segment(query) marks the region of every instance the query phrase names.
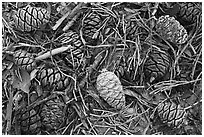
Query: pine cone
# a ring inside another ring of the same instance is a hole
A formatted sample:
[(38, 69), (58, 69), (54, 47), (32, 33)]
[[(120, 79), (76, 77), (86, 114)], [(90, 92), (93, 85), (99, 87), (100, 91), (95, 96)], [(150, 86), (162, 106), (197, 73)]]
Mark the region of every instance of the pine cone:
[(169, 15), (165, 15), (167, 16), (163, 16), (159, 17), (158, 21), (157, 22), (155, 28), (156, 26), (156, 30), (160, 35), (161, 36), (165, 39), (168, 40), (173, 43), (178, 44), (182, 44), (186, 42), (188, 38), (188, 35), (186, 29), (181, 25), (180, 24), (174, 17), (169, 17)]
[(34, 56), (30, 53), (26, 52), (28, 51), (21, 50), (19, 50), (14, 53), (14, 58), (15, 64), (23, 68), (24, 69), (29, 72), (33, 70), (36, 66), (36, 64)]
[(199, 18), (201, 19), (202, 17), (202, 3), (200, 2), (178, 2), (179, 12), (177, 13), (177, 17), (178, 19), (184, 21), (182, 22), (196, 23)]
[(193, 61), (190, 60), (182, 57), (180, 58), (179, 58), (178, 62), (179, 68), (179, 72), (176, 77), (176, 80), (183, 81), (189, 81), (193, 80), (191, 79), (191, 75), (192, 71), (191, 73), (193, 66)]
[(41, 86), (44, 88), (52, 89), (55, 88), (57, 90), (65, 90), (69, 85), (70, 89), (72, 86), (71, 79), (62, 74), (60, 71), (55, 68), (45, 68), (41, 70), (37, 73), (36, 78), (41, 82)]
[(82, 42), (78, 33), (74, 31), (71, 30), (67, 31), (68, 32), (62, 34), (58, 39), (62, 44), (64, 44), (69, 45), (69, 44), (76, 48), (78, 48), (82, 46)]
[(83, 30), (82, 28), (83, 33), (83, 37), (87, 43), (92, 45), (96, 45), (99, 35), (99, 33), (98, 33), (101, 26), (102, 20), (100, 16), (98, 16), (100, 15), (94, 12), (93, 12), (91, 13), (85, 17), (83, 24)]
[(123, 92), (123, 88), (119, 79), (113, 72), (108, 71), (104, 70), (97, 78), (97, 83), (96, 81), (97, 87), (97, 89), (100, 95), (108, 104), (117, 109), (122, 109), (125, 105), (125, 96)]
[(63, 123), (65, 115), (63, 111), (63, 110), (65, 106), (64, 102), (59, 98), (55, 98), (55, 99), (50, 100), (45, 103), (40, 114), (42, 119), (42, 125), (45, 127), (46, 131), (56, 131), (60, 126)]
[(159, 50), (155, 48), (154, 47), (150, 53), (149, 53), (147, 58), (144, 64), (144, 69), (143, 67), (144, 71), (145, 79), (147, 82), (153, 83), (161, 81), (166, 75), (169, 70), (170, 64), (170, 58), (168, 54), (163, 51)]
[(20, 127), (21, 134), (28, 134), (26, 135), (34, 134), (32, 135), (36, 134), (40, 134), (41, 132), (41, 119), (39, 115), (39, 111), (38, 107), (37, 110), (35, 109), (34, 108), (29, 110), (25, 107), (26, 108), (22, 108), (18, 113), (16, 117), (17, 122), (17, 126), (21, 126)]
[(69, 45), (73, 46), (73, 49), (71, 51), (73, 55), (79, 57), (77, 58), (81, 58), (83, 54), (83, 52), (80, 48), (84, 47), (83, 46), (83, 44), (79, 35), (77, 32), (70, 30), (68, 31), (67, 32), (62, 34), (58, 39), (58, 40), (61, 44), (66, 46)]
[(13, 16), (16, 29), (21, 30), (19, 31), (29, 32), (34, 30), (39, 29), (45, 24), (49, 21), (50, 15), (50, 14), (46, 9), (42, 8), (31, 7), (29, 4), (28, 6), (27, 6), (23, 8), (18, 9), (18, 10)]
[(166, 124), (170, 127), (177, 127), (179, 128), (184, 122), (187, 114), (184, 108), (183, 109), (180, 105), (176, 105), (176, 104), (172, 102), (166, 102), (168, 101), (160, 103), (159, 102), (158, 108), (158, 112), (159, 116), (164, 123), (168, 123)]

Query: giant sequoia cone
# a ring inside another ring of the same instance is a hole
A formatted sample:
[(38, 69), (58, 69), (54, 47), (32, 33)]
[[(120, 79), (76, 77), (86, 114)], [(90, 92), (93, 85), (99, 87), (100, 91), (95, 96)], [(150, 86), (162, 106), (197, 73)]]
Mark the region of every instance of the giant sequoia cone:
[(164, 77), (165, 77), (167, 72), (169, 71), (170, 63), (170, 58), (168, 54), (163, 51), (159, 50), (155, 48), (153, 48), (148, 55), (148, 56), (144, 64), (144, 73), (146, 82), (153, 83), (160, 81), (162, 81)]
[(29, 110), (26, 108), (22, 108), (17, 116), (17, 119), (15, 119), (19, 122), (16, 124), (20, 125), (20, 128), (21, 134), (40, 134), (41, 132), (41, 124), (42, 126), (41, 120), (39, 115), (39, 111), (35, 111), (37, 110), (33, 108), (34, 109)]
[[(70, 30), (64, 33), (60, 36), (58, 38), (59, 43), (65, 46), (71, 45), (72, 47), (73, 45), (73, 49), (71, 51), (73, 56), (75, 56), (79, 58), (81, 58), (83, 54), (83, 51), (79, 48), (82, 48), (83, 44), (81, 40), (80, 35), (76, 32), (72, 30)], [(67, 54), (66, 52), (65, 54)]]
[(29, 72), (33, 70), (36, 66), (36, 64), (34, 56), (30, 53), (26, 52), (28, 51), (23, 50), (19, 50), (14, 53), (14, 58), (15, 64), (21, 67), (27, 71)]
[(177, 3), (177, 4), (179, 8), (179, 12), (177, 14), (178, 19), (184, 21), (184, 22), (195, 23), (197, 22), (197, 20), (202, 18), (202, 3), (199, 3), (195, 4), (197, 3), (187, 2), (179, 2), (181, 3)]
[(21, 30), (19, 31), (29, 32), (34, 30), (39, 29), (45, 24), (49, 21), (50, 17), (50, 14), (46, 9), (42, 8), (32, 7), (29, 5), (23, 8), (18, 9), (18, 10), (13, 16), (16, 29)]
[(39, 80), (43, 88), (53, 89), (54, 87), (57, 90), (63, 90), (67, 88), (67, 87), (71, 85), (71, 79), (68, 77), (67, 77), (61, 73), (58, 69), (54, 68), (44, 68), (38, 72), (36, 76), (37, 80)]
[(100, 16), (98, 16), (100, 15), (94, 12), (91, 13), (85, 17), (83, 24), (83, 36), (85, 40), (88, 44), (95, 45), (95, 44), (97, 41), (99, 35), (96, 33), (98, 33), (101, 26), (102, 20)]
[(55, 99), (50, 100), (45, 103), (40, 114), (42, 119), (42, 123), (46, 130), (47, 131), (54, 131), (52, 130), (56, 131), (60, 126), (63, 123), (65, 114), (63, 111), (63, 110), (65, 106), (64, 102), (59, 98), (55, 98)]
[(177, 20), (176, 21), (174, 17), (169, 17), (169, 15), (165, 15), (167, 16), (163, 16), (159, 17), (159, 18), (157, 22), (155, 28), (156, 26), (156, 31), (166, 40), (168, 40), (173, 43), (178, 44), (182, 44), (186, 42), (188, 38), (188, 35), (186, 30)]
[(158, 112), (159, 116), (163, 122), (163, 123), (167, 123), (168, 126), (173, 127), (180, 127), (184, 122), (187, 114), (184, 108), (183, 109), (180, 105), (176, 105), (176, 104), (172, 102), (166, 102), (168, 101), (160, 103), (159, 102), (158, 108)]
[[(14, 105), (17, 110), (15, 113), (16, 119), (16, 128), (17, 126), (20, 133), (20, 134), (27, 135), (34, 134), (32, 135), (41, 134), (41, 125), (42, 127), (41, 119), (39, 114), (40, 110), (40, 106), (30, 107), (30, 108), (26, 105), (28, 105), (27, 98), (25, 93), (21, 93), (23, 94), (19, 94), (19, 98), (16, 100), (14, 100)], [(32, 91), (29, 95), (29, 100), (31, 104), (35, 102), (36, 102), (39, 97), (36, 91)]]
[(125, 96), (123, 92), (123, 88), (119, 79), (113, 72), (108, 71), (104, 70), (99, 76), (98, 74), (96, 85), (97, 83), (97, 89), (100, 95), (108, 104), (117, 109), (122, 109), (125, 105)]

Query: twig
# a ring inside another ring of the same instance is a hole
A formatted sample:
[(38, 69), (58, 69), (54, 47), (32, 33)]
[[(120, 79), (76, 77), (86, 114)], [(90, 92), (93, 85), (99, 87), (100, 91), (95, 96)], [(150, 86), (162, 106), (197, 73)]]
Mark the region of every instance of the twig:
[(57, 30), (57, 29), (66, 18), (68, 19), (68, 20), (73, 18), (76, 14), (78, 14), (79, 11), (84, 4), (85, 3), (80, 2), (82, 3), (80, 3), (73, 9), (71, 13), (67, 12), (62, 18), (60, 18), (52, 28), (53, 30)]
[(44, 49), (46, 49), (40, 45), (34, 45), (23, 43), (18, 43), (18, 45), (14, 46), (15, 48), (24, 46), (25, 47), (29, 47), (36, 48), (36, 47)]
[[(200, 51), (196, 57), (196, 58), (193, 64), (195, 65), (193, 67), (192, 70), (191, 78), (193, 78), (195, 73), (197, 64), (201, 55), (202, 55), (202, 50), (200, 48)], [(201, 48), (202, 48), (202, 47), (201, 46)]]
[(7, 120), (6, 133), (6, 134), (10, 134), (11, 128), (11, 124), (12, 110), (13, 98), (13, 94), (11, 90), (12, 90), (11, 86), (9, 89), (9, 101), (7, 105), (6, 122)]
[[(115, 45), (110, 44), (106, 44), (104, 45), (103, 44), (94, 46), (88, 45), (84, 45), (90, 48), (102, 48), (105, 47), (103, 48), (108, 47), (114, 47)], [(125, 48), (125, 45), (123, 44), (116, 44), (117, 48), (119, 46), (124, 46)]]
[(69, 46), (57, 48), (47, 52), (42, 55), (39, 56), (34, 59), (37, 60), (42, 60), (48, 58), (52, 56), (63, 52), (69, 50), (67, 49), (71, 49), (73, 47), (71, 45), (67, 45)]
[(154, 8), (153, 6), (154, 9), (152, 13), (152, 15), (153, 17), (156, 13), (158, 9), (159, 5), (158, 1), (157, 3), (156, 1)]
[(13, 30), (12, 28), (7, 22), (4, 18), (5, 17), (2, 17), (2, 20), (3, 26), (4, 24), (6, 28), (7, 26), (9, 33), (13, 34), (13, 36), (14, 36), (16, 40), (18, 40), (17, 36)]
[(61, 24), (68, 16), (70, 13), (68, 11), (64, 16), (60, 18), (52, 28), (53, 30), (57, 30), (57, 29)]
[(177, 64), (179, 59), (186, 49), (192, 42), (196, 34), (194, 34), (190, 40), (188, 42), (182, 49), (179, 54), (180, 55), (174, 56), (176, 57), (174, 62), (173, 65), (174, 70), (176, 68), (176, 64)]
[(199, 104), (200, 103), (202, 103), (202, 100), (199, 101), (193, 104), (192, 105), (185, 108), (183, 109), (187, 110)]
[(69, 21), (67, 25), (63, 28), (63, 31), (65, 31), (69, 29), (74, 23), (74, 21), (75, 23), (77, 19), (80, 15), (80, 13), (79, 13), (73, 17), (71, 21)]
[(48, 101), (49, 100), (56, 98), (58, 96), (55, 94), (53, 94), (48, 97), (38, 101), (36, 101), (28, 106), (27, 109), (29, 111), (37, 106), (38, 106), (43, 103)]
[[(171, 81), (166, 81), (170, 83), (166, 83), (166, 84), (165, 86), (165, 82), (164, 80), (162, 85), (162, 82), (160, 83), (161, 85), (156, 85), (158, 84), (154, 85), (156, 89), (149, 93), (152, 94), (157, 94), (157, 93), (165, 91), (174, 87), (181, 86), (179, 85), (184, 85), (196, 82), (202, 80), (200, 79), (195, 79), (197, 80), (187, 81), (173, 81), (175, 80)], [(175, 83), (172, 83), (173, 82)]]

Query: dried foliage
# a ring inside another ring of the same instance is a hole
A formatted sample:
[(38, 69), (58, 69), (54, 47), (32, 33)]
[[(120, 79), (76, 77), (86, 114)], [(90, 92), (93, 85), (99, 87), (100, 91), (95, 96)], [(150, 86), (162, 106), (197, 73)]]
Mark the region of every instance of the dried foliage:
[(196, 2), (189, 3), (185, 2), (180, 3), (156, 2), (90, 2), (86, 3), (80, 2), (2, 2), (2, 133), (12, 135), (20, 134), (25, 135), (37, 134), (46, 135), (156, 135), (160, 134), (177, 135), (202, 135), (202, 28), (202, 3)]

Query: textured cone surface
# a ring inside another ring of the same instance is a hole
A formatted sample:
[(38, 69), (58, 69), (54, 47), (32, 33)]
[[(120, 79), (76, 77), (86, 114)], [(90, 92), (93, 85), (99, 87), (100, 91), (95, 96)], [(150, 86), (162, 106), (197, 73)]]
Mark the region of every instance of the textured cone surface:
[(28, 51), (21, 50), (19, 50), (15, 52), (14, 55), (15, 64), (19, 66), (21, 66), (21, 67), (29, 72), (33, 70), (36, 66), (36, 63), (34, 58), (32, 54), (27, 52)]
[(23, 108), (20, 110), (20, 114), (19, 112), (17, 116), (18, 125), (20, 126), (21, 134), (40, 134), (41, 130), (41, 124), (42, 126), (40, 115), (39, 117), (39, 112), (34, 109), (29, 110), (25, 108)]
[(102, 20), (100, 16), (96, 13), (93, 12), (91, 13), (87, 16), (85, 18), (83, 24), (83, 30), (82, 28), (83, 33), (83, 37), (88, 44), (92, 44), (94, 45), (98, 38), (97, 34), (95, 33), (98, 32), (99, 32), (99, 28), (101, 27)]
[(125, 96), (123, 92), (123, 88), (119, 79), (113, 72), (105, 71), (106, 72), (102, 72), (97, 78), (97, 89), (100, 95), (108, 104), (117, 109), (120, 109), (124, 107), (125, 105)]
[(45, 24), (49, 21), (50, 15), (50, 14), (46, 9), (42, 8), (40, 8), (32, 7), (29, 5), (24, 8), (20, 8), (16, 13), (13, 18), (14, 18), (15, 25), (18, 30), (28, 32), (38, 29), (39, 29)]
[(174, 17), (169, 17), (169, 15), (165, 15), (167, 16), (163, 16), (159, 17), (159, 18), (156, 24), (156, 30), (164, 39), (168, 40), (173, 43), (178, 44), (182, 44), (186, 42), (188, 38), (188, 35), (186, 30), (177, 20), (176, 21)]
[(59, 99), (60, 98), (56, 98), (51, 100), (50, 100), (44, 104), (44, 105), (42, 109), (41, 115), (42, 121), (43, 126), (45, 126), (46, 130), (49, 131), (58, 129), (61, 124), (63, 123), (64, 119), (64, 114), (63, 110), (65, 106), (64, 102)]
[(197, 19), (202, 18), (202, 3), (198, 2), (193, 2), (195, 3), (189, 2), (181, 2), (176, 4), (180, 5), (179, 6), (179, 10), (180, 9), (178, 13), (177, 12), (178, 19), (182, 19), (180, 20), (188, 22), (192, 23), (196, 23)]
[(83, 51), (79, 48), (82, 48), (83, 44), (79, 35), (77, 32), (70, 30), (67, 32), (62, 34), (58, 39), (58, 40), (61, 44), (66, 46), (69, 45), (73, 46), (73, 49), (71, 51), (73, 55), (79, 57), (77, 58), (81, 58), (83, 54), (82, 55)]
[(64, 75), (58, 70), (55, 68), (45, 68), (41, 70), (37, 73), (36, 77), (40, 82), (42, 87), (45, 88), (51, 89), (54, 88), (57, 90), (63, 90), (67, 88), (69, 86), (71, 86), (71, 82), (70, 78), (69, 78)]
[(176, 103), (170, 102), (161, 102), (163, 103), (159, 103), (158, 108), (158, 112), (159, 116), (163, 122), (163, 123), (167, 123), (168, 126), (173, 127), (179, 127), (184, 123), (186, 116), (187, 113), (185, 112), (184, 108), (183, 108), (179, 105), (174, 104)]
[[(192, 63), (193, 65), (192, 61), (189, 60), (181, 57), (178, 61), (179, 68), (179, 72), (176, 77), (176, 80), (183, 81), (188, 81), (192, 80), (191, 77), (191, 71), (193, 66)], [(185, 87), (187, 86), (186, 84)]]
[[(170, 58), (167, 54), (167, 53), (164, 52), (155, 48), (153, 48), (151, 52), (148, 54), (148, 58), (146, 60), (144, 64), (144, 73), (146, 81), (150, 82), (151, 83), (155, 82), (156, 81), (161, 80), (165, 75), (167, 73), (170, 66)], [(150, 78), (154, 78), (153, 80)]]

